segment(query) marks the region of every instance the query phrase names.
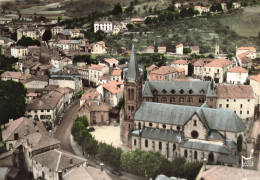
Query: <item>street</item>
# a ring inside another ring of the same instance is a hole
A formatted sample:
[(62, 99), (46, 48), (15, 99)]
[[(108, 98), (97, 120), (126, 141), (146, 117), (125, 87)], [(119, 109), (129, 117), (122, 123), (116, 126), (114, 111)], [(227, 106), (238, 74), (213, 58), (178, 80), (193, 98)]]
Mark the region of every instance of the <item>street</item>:
[[(79, 110), (79, 101), (75, 101), (70, 107), (68, 107), (61, 121), (61, 123), (57, 128), (55, 133), (53, 137), (61, 141), (61, 148), (76, 155), (87, 159), (89, 165), (98, 168), (100, 167), (100, 162), (90, 157), (87, 158), (83, 155), (82, 154), (81, 147), (74, 142), (72, 137), (71, 134), (71, 129), (73, 125), (74, 119), (76, 119), (78, 110)], [(119, 177), (110, 173), (111, 168), (105, 164), (104, 169), (113, 180), (141, 180), (145, 179), (145, 178), (127, 173), (123, 172), (123, 175)], [(72, 148), (71, 143), (74, 147)]]
[(67, 108), (67, 110), (64, 115), (61, 121), (61, 124), (58, 126), (56, 131), (54, 135), (54, 138), (59, 139), (57, 140), (61, 141), (61, 148), (72, 153), (74, 153), (73, 149), (72, 149), (70, 141), (71, 129), (73, 125), (74, 120), (77, 116), (77, 113), (79, 109), (79, 101), (75, 101), (71, 106)]

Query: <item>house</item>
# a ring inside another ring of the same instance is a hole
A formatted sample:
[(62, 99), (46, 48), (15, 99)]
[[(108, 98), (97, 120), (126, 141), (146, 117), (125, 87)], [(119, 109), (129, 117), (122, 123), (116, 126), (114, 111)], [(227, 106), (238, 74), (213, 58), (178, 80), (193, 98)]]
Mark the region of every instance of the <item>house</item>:
[(239, 2), (233, 2), (234, 9), (237, 9), (241, 7), (241, 3)]
[(213, 81), (209, 82), (210, 81), (189, 81), (182, 80), (178, 81), (146, 81), (143, 87), (142, 95), (143, 99), (143, 101), (163, 103), (190, 106), (200, 106), (205, 102), (212, 108), (216, 108), (216, 98), (217, 98), (215, 90), (215, 85)]
[(122, 77), (122, 73), (123, 73), (122, 69), (113, 69), (111, 73), (110, 80), (113, 81), (111, 80), (116, 80), (123, 81)]
[(159, 68), (157, 65), (153, 64), (150, 66), (146, 68), (148, 69), (146, 69), (148, 73), (149, 75), (150, 73), (150, 72), (155, 70)]
[(191, 52), (190, 54), (196, 54), (196, 55), (200, 54), (200, 47), (198, 46), (190, 46)]
[(107, 83), (110, 81), (111, 81), (111, 75), (109, 74), (104, 74), (104, 75), (100, 77), (99, 82), (100, 85)]
[(236, 154), (242, 151), (244, 145), (243, 141), (246, 128), (245, 122), (235, 114), (233, 110), (213, 109), (208, 107), (206, 103), (199, 107), (174, 105), (149, 102), (142, 102), (140, 107), (136, 112), (134, 116), (134, 130), (131, 134), (131, 150), (133, 151), (139, 149), (148, 151), (159, 152), (168, 159), (171, 160), (178, 156), (183, 157), (189, 161), (194, 162), (203, 162), (204, 157), (211, 163), (221, 162), (228, 163), (234, 165), (238, 165), (239, 158)]
[(248, 70), (245, 69), (241, 67), (235, 67), (231, 69), (227, 72), (227, 83), (238, 84), (242, 84), (246, 83), (246, 82), (248, 78)]
[(78, 51), (80, 48), (81, 43), (82, 45), (82, 41), (80, 40), (70, 40), (69, 44), (68, 42), (69, 50), (72, 51)]
[(164, 46), (159, 46), (158, 48), (157, 46), (158, 53), (163, 53), (161, 54), (166, 53), (166, 47)]
[(107, 103), (96, 100), (88, 100), (90, 101), (86, 101), (81, 107), (78, 113), (78, 116), (85, 116), (89, 119), (90, 123), (90, 125), (108, 125), (110, 124), (109, 117), (109, 111), (110, 109), (108, 104)]
[(49, 93), (44, 95), (40, 98), (33, 100), (27, 103), (26, 111), (25, 113), (28, 118), (33, 118), (33, 119), (41, 121), (45, 123), (46, 127), (51, 128), (49, 127), (54, 127), (54, 122), (58, 120), (59, 116), (63, 110), (64, 109), (64, 105), (63, 96), (64, 94), (58, 91), (55, 90), (50, 92)]
[(255, 59), (257, 56), (256, 48), (254, 47), (239, 47), (237, 48), (236, 49), (236, 56), (237, 56), (244, 53), (251, 52), (248, 54), (245, 55), (251, 59)]
[(259, 112), (260, 110), (260, 74), (259, 74), (255, 76), (252, 76), (250, 79), (250, 86), (251, 84), (253, 88), (256, 95), (256, 105), (258, 109)]
[(15, 43), (16, 42), (11, 39), (6, 37), (0, 36), (0, 44), (3, 49), (4, 49), (11, 46), (11, 45)]
[(21, 39), (23, 37), (21, 36), (29, 37), (33, 39), (37, 39), (40, 38), (40, 34), (36, 28), (29, 27), (27, 28), (21, 28), (17, 29), (17, 41)]
[(69, 64), (72, 64), (72, 59), (65, 57), (58, 56), (54, 56), (52, 57), (51, 58), (51, 64), (56, 68), (63, 69), (63, 67)]
[(203, 77), (204, 65), (206, 65), (206, 64), (211, 62), (215, 59), (208, 59), (204, 58), (206, 59), (200, 59), (194, 62), (193, 63), (194, 68), (193, 71), (193, 76), (201, 78)]
[(75, 168), (68, 172), (63, 176), (63, 180), (75, 180), (73, 179), (82, 180), (87, 180), (91, 177), (92, 179), (99, 180), (112, 180), (108, 174), (104, 171), (90, 166), (86, 166), (88, 167), (83, 167)]
[(141, 51), (143, 52), (141, 53), (154, 53), (155, 48), (153, 46), (149, 46), (147, 47)]
[(179, 59), (180, 60), (176, 60), (171, 63), (171, 66), (175, 68), (183, 68), (185, 72), (185, 76), (189, 75), (188, 74), (188, 64), (189, 64), (187, 60)]
[(251, 69), (253, 64), (251, 57), (255, 56), (251, 54), (253, 53), (249, 51), (246, 52), (238, 55), (237, 55), (236, 59), (238, 60), (239, 64), (240, 65), (245, 68), (247, 69)]
[(123, 81), (114, 80), (107, 83), (100, 85), (97, 89), (100, 94), (101, 94), (104, 101), (105, 102), (112, 108), (118, 105), (119, 101), (123, 98)]
[(213, 61), (205, 65), (204, 66), (203, 75), (204, 79), (209, 79), (213, 78), (216, 83), (223, 83), (226, 79), (225, 80), (227, 72), (232, 68), (232, 61), (231, 61), (227, 59), (214, 59)]
[(21, 76), (22, 78), (23, 73), (21, 72), (15, 72), (9, 71), (5, 71), (5, 72), (1, 74), (1, 80), (5, 81), (10, 80), (16, 81), (16, 82), (20, 81)]
[(200, 15), (201, 14), (205, 12), (209, 12), (210, 11), (210, 7), (200, 6), (194, 6), (194, 9), (199, 11)]
[(97, 64), (92, 64), (88, 67), (89, 73), (89, 81), (91, 84), (98, 85), (99, 83), (100, 78), (105, 74), (108, 74), (109, 72), (109, 67), (101, 64), (95, 65)]
[(23, 46), (14, 46), (12, 47), (11, 48), (11, 55), (14, 57), (18, 57), (20, 59), (28, 55), (28, 48)]
[(80, 157), (76, 156), (73, 154), (60, 149), (52, 149), (54, 150), (47, 151), (43, 153), (37, 155), (32, 158), (32, 162), (33, 176), (36, 179), (42, 177), (46, 179), (46, 180), (59, 179), (63, 179), (63, 175), (64, 177), (69, 172), (73, 170), (81, 167), (85, 167), (87, 163), (87, 160)]
[(183, 44), (180, 44), (176, 46), (176, 53), (179, 54), (183, 55)]
[(118, 34), (119, 33), (122, 28), (123, 30), (122, 23), (118, 21), (113, 21), (113, 30), (112, 34)]
[(8, 151), (16, 146), (16, 143), (31, 133), (38, 132), (47, 134), (48, 133), (44, 125), (40, 122), (34, 120), (30, 118), (22, 117), (21, 118), (14, 120), (11, 121), (1, 126), (2, 135), (2, 139), (5, 145), (5, 149)]
[(113, 58), (108, 58), (110, 59), (106, 59), (104, 60), (105, 62), (108, 66), (113, 68), (118, 67), (118, 65), (119, 61)]
[(138, 25), (143, 24), (144, 24), (145, 20), (144, 18), (132, 18), (131, 17), (130, 22)]
[(98, 91), (94, 88), (89, 88), (84, 90), (84, 94), (82, 94), (80, 101), (80, 107), (87, 101), (96, 100), (100, 100), (101, 98)]
[(100, 30), (105, 32), (108, 33), (112, 33), (113, 31), (113, 23), (109, 21), (95, 21), (94, 24), (94, 32), (96, 32)]
[[(185, 75), (185, 69), (183, 68), (176, 68), (176, 70), (178, 74), (178, 79), (180, 79), (184, 80), (186, 76)], [(176, 80), (175, 78), (174, 80)]]
[(178, 74), (175, 68), (170, 66), (162, 66), (157, 69), (150, 72), (149, 77), (149, 81), (173, 81), (171, 80), (176, 79), (178, 78)]
[(94, 54), (106, 54), (107, 52), (107, 47), (105, 46), (105, 42), (103, 41), (99, 41), (99, 42), (91, 44), (91, 53)]
[(83, 87), (82, 84), (82, 80), (80, 76), (79, 75), (67, 74), (52, 74), (49, 79), (49, 85), (59, 85), (59, 87), (68, 87), (74, 90), (76, 91), (74, 92), (78, 92), (82, 91)]
[(80, 33), (80, 29), (69, 29), (70, 37), (73, 38), (84, 37), (84, 34), (82, 33)]
[(51, 31), (53, 36), (58, 35), (56, 34), (62, 33), (62, 32), (64, 29), (64, 27), (60, 26), (56, 26), (52, 28)]
[(233, 85), (229, 84), (225, 85), (220, 84), (222, 85), (216, 85), (217, 103), (217, 108), (222, 109), (229, 109), (234, 110), (235, 113), (241, 118), (248, 121), (248, 120), (252, 120), (254, 119), (255, 111), (256, 98), (254, 90), (252, 86), (250, 85)]
[(71, 40), (59, 40), (58, 42), (54, 43), (54, 46), (60, 47), (62, 50), (69, 50), (69, 44)]
[(125, 47), (121, 47), (117, 49), (117, 54), (128, 54), (128, 52)]

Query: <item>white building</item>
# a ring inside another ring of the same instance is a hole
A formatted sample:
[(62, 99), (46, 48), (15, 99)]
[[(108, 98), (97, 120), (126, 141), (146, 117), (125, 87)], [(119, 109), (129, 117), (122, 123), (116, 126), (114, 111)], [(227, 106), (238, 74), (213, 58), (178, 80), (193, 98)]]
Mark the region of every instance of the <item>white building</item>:
[(260, 103), (260, 74), (256, 75), (258, 76), (254, 76), (250, 78), (250, 85), (252, 85), (255, 93), (256, 93), (256, 99), (257, 97), (256, 105), (258, 105), (259, 107)]
[(18, 57), (19, 59), (24, 57), (28, 55), (28, 48), (23, 46), (13, 46), (15, 47), (11, 47), (11, 55), (14, 57)]
[(176, 46), (176, 52), (177, 54), (181, 54), (182, 56), (183, 52), (183, 44), (180, 44)]
[(235, 113), (241, 118), (245, 120), (249, 120), (254, 118), (255, 110), (256, 98), (254, 90), (252, 86), (250, 85), (230, 85), (232, 84), (225, 85), (221, 84), (216, 86), (217, 102), (216, 107), (219, 109), (229, 109), (234, 110)]
[(187, 60), (179, 59), (180, 60), (176, 60), (172, 62), (171, 66), (175, 68), (180, 68), (184, 69), (185, 73), (185, 76), (189, 75), (188, 74), (188, 61)]
[(241, 67), (237, 67), (230, 69), (227, 73), (227, 83), (238, 84), (242, 84), (246, 83), (246, 82), (248, 78), (248, 70), (245, 69)]
[(93, 64), (91, 64), (88, 68), (89, 72), (88, 70), (89, 74), (89, 78), (88, 78), (90, 83), (95, 84), (93, 85), (98, 85), (101, 77), (105, 74), (109, 74), (109, 67), (103, 64), (97, 64), (99, 65)]
[(96, 32), (100, 30), (101, 30), (107, 33), (112, 33), (113, 31), (113, 23), (109, 21), (95, 21), (94, 24), (94, 32)]

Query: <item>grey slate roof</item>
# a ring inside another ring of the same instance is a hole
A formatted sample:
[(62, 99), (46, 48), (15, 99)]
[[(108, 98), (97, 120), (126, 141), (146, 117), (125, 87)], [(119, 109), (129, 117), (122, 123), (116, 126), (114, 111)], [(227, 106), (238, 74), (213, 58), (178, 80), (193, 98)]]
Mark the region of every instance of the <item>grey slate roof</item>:
[(201, 95), (199, 91), (203, 90), (206, 97), (217, 97), (216, 94), (215, 87), (214, 83), (213, 85), (211, 84), (215, 82), (205, 81), (179, 81), (175, 82), (167, 81), (149, 81), (145, 82), (143, 90), (143, 97), (153, 97), (152, 92), (156, 89), (158, 93), (156, 94), (161, 95), (165, 95), (161, 92), (164, 90), (166, 90), (165, 96), (166, 95), (172, 95), (171, 91), (173, 90), (176, 92), (173, 94), (177, 95), (181, 95), (180, 91), (181, 89), (184, 91), (183, 95), (190, 95), (189, 92), (189, 90), (193, 90), (192, 91), (191, 95)]
[(132, 48), (130, 60), (128, 65), (128, 69), (127, 73), (126, 78), (128, 81), (135, 81), (135, 80), (140, 78), (140, 75), (138, 65), (136, 59), (136, 57), (134, 45), (132, 45)]
[(182, 179), (174, 177), (168, 177), (164, 175), (161, 174), (157, 176), (155, 180), (184, 180), (186, 179)]
[(141, 130), (136, 130), (132, 132), (132, 135), (135, 136), (139, 136), (140, 131), (141, 132), (141, 136), (142, 138), (146, 138), (160, 140), (165, 141), (174, 142), (178, 143), (181, 142), (181, 132), (178, 131), (168, 130), (153, 128), (144, 128)]
[(220, 154), (218, 158), (218, 161), (221, 162), (229, 164), (231, 164), (235, 165), (239, 163), (239, 157), (234, 155), (230, 155)]
[(193, 149), (205, 151), (215, 152), (224, 154), (228, 154), (228, 155), (230, 154), (228, 150), (223, 146), (218, 144), (214, 144), (209, 142), (209, 143), (205, 141), (201, 142), (203, 141), (197, 141), (185, 140), (183, 141), (179, 144), (179, 146), (180, 148)]
[(232, 110), (220, 109), (216, 109), (208, 108), (204, 106), (200, 107), (189, 106), (185, 106), (169, 104), (158, 103), (150, 102), (142, 102), (141, 106), (136, 113), (134, 117), (135, 120), (142, 121), (157, 123), (161, 123), (177, 125), (185, 125), (186, 122), (188, 122), (192, 115), (196, 113), (204, 125), (208, 130), (218, 130), (232, 132), (242, 132), (246, 130), (246, 126), (242, 119), (238, 117), (234, 111)]
[(213, 130), (209, 132), (208, 135), (209, 139), (215, 140), (219, 140), (224, 141), (225, 139), (225, 137), (220, 133), (217, 131)]
[(50, 76), (50, 79), (54, 79), (67, 80), (73, 80), (73, 81), (77, 80), (79, 80), (77, 79), (81, 77), (76, 75), (72, 75), (58, 74), (54, 74)]

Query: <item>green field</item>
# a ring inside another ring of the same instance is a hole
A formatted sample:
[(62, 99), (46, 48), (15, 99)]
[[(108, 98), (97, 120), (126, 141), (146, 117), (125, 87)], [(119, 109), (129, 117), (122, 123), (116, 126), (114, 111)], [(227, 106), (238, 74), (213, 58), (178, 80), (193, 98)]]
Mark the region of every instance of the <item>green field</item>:
[(260, 31), (260, 8), (259, 6), (257, 7), (247, 7), (241, 12), (232, 14), (231, 16), (228, 16), (224, 18), (219, 19), (219, 20), (223, 25), (228, 26), (238, 34), (238, 35), (247, 37), (252, 36), (256, 37)]

